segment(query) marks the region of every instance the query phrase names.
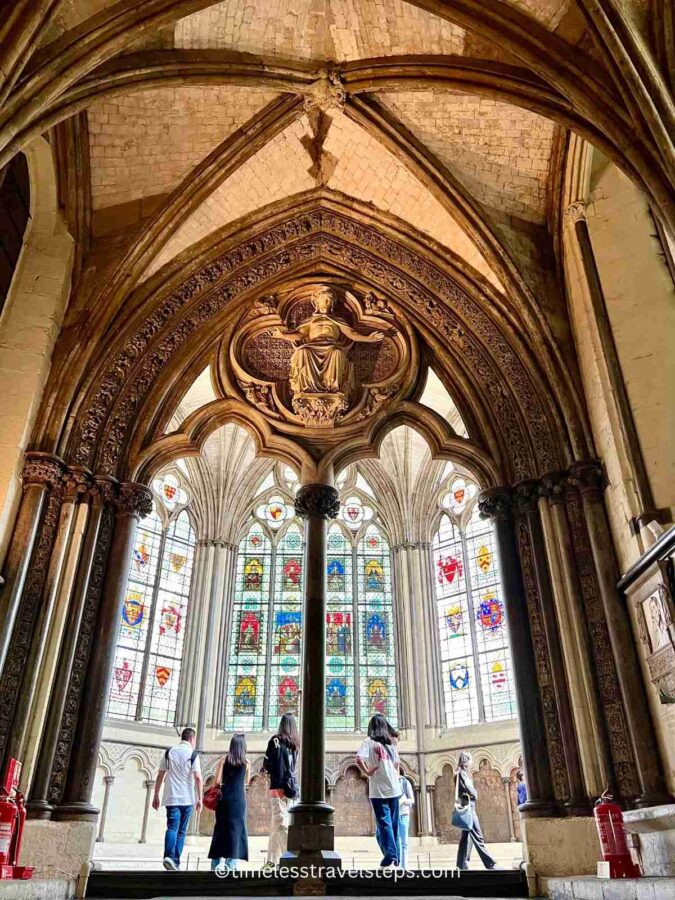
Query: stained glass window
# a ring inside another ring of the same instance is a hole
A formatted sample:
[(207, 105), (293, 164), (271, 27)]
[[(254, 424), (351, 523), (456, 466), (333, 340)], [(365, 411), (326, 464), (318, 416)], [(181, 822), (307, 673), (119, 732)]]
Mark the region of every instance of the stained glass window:
[(433, 545), (433, 558), (442, 673), (447, 723), (449, 727), (512, 718), (516, 713), (512, 668), (493, 530), (489, 521), (480, 518), (475, 502), (477, 486), (461, 478), (455, 478), (441, 504), (445, 509)]
[(111, 717), (146, 721), (162, 725), (173, 725), (183, 653), (183, 643), (193, 565), (195, 538), (187, 513), (183, 511), (164, 529), (159, 515), (154, 511), (138, 525), (125, 596), (120, 614), (119, 632), (107, 713)]
[(370, 525), (358, 544), (356, 559), (357, 608), (358, 614), (360, 701), (362, 727), (366, 724), (369, 717), (375, 713), (381, 713), (394, 723), (397, 719), (397, 700), (391, 566), (389, 545), (377, 525)]
[(254, 523), (240, 543), (235, 577), (233, 610), (226, 697), (225, 728), (229, 730), (259, 730), (263, 729), (270, 606), (270, 578), (272, 567), (272, 551), (270, 539), (260, 524)]
[[(255, 508), (256, 520), (240, 545), (234, 601), (234, 630), (231, 638), (224, 728), (256, 731), (273, 729), (283, 712), (299, 713), (302, 669), (304, 546), (302, 523), (296, 520), (275, 529), (265, 512), (270, 504), (289, 505), (280, 495)], [(326, 680), (325, 684), (326, 728), (331, 731), (364, 730), (373, 712), (382, 711), (395, 723), (397, 719), (392, 586), (389, 546), (380, 528), (371, 522), (375, 513), (356, 494), (347, 496), (338, 520), (329, 527), (327, 542)], [(251, 566), (251, 538), (257, 543), (254, 593), (246, 580), (246, 565)]]

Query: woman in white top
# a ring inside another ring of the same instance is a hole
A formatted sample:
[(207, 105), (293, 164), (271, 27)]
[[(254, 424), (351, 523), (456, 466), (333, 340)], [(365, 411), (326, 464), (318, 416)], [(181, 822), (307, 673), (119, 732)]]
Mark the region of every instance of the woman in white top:
[(378, 841), (383, 852), (382, 867), (398, 864), (399, 799), (401, 794), (401, 788), (399, 778), (399, 756), (392, 735), (392, 730), (386, 718), (378, 713), (371, 718), (368, 728), (368, 737), (361, 746), (356, 757), (357, 766), (369, 779), (369, 796), (377, 822), (378, 830)]

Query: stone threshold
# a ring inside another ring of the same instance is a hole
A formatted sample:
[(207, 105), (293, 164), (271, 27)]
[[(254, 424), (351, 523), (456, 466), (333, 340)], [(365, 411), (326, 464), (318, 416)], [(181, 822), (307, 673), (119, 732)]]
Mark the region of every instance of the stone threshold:
[(647, 876), (636, 879), (606, 879), (593, 876), (580, 876), (576, 877), (549, 877), (545, 886), (551, 900), (673, 900), (675, 896), (675, 877), (661, 876)]

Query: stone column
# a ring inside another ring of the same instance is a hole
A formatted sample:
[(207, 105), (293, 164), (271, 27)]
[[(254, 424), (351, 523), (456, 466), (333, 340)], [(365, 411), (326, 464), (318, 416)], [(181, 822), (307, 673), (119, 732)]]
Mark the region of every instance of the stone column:
[(427, 785), (426, 790), (426, 801), (429, 817), (429, 826), (431, 835), (436, 837), (436, 832), (433, 797), (436, 790), (436, 785)]
[(398, 652), (397, 656), (399, 683), (399, 701), (403, 728), (413, 727), (417, 717), (417, 702), (414, 678), (405, 677), (415, 670), (411, 629), (405, 628), (405, 623), (409, 621), (412, 614), (408, 559), (404, 544), (393, 546), (394, 592), (398, 620), (403, 627), (399, 627), (396, 632)]
[(93, 487), (90, 508), (65, 626), (64, 633), (38, 756), (27, 808), (29, 818), (49, 818), (53, 808), (49, 801), (49, 791), (52, 769), (56, 754), (71, 676), (97, 543), (104, 503), (104, 493), (112, 490), (112, 485), (106, 481)]
[(183, 726), (196, 726), (198, 714), (198, 694), (201, 676), (205, 637), (204, 622), (208, 614), (208, 588), (205, 576), (205, 572), (208, 553), (208, 541), (198, 539), (196, 543), (187, 623), (184, 658), (188, 664), (182, 668), (176, 711), (176, 724)]
[(520, 737), (528, 783), (528, 800), (520, 809), (522, 815), (528, 817), (554, 816), (557, 811), (553, 793), (542, 704), (539, 688), (526, 598), (514, 527), (511, 490), (502, 486), (484, 491), (479, 498), (479, 508), (482, 516), (493, 519), (503, 585), (518, 709)]
[(4, 582), (0, 592), (0, 674), (3, 670), (28, 571), (48, 488), (60, 480), (64, 465), (59, 458), (46, 453), (28, 451), (26, 455), (22, 473), (23, 494), (3, 572)]
[(213, 722), (209, 714), (212, 710), (211, 695), (214, 684), (215, 650), (219, 642), (219, 635), (216, 623), (219, 619), (224, 596), (226, 566), (228, 561), (225, 543), (221, 541), (213, 541), (213, 563), (208, 594), (208, 615), (206, 621), (205, 651), (202, 672), (199, 702), (196, 743), (200, 749), (204, 749), (204, 745), (207, 726)]
[(587, 792), (590, 797), (598, 797), (607, 786), (616, 797), (616, 784), (606, 723), (599, 706), (600, 693), (583, 603), (583, 597), (566, 509), (567, 477), (566, 472), (552, 472), (543, 476), (540, 482), (540, 492), (544, 506), (540, 507), (551, 569), (558, 574), (554, 581), (554, 591), (563, 651)]
[(603, 491), (605, 482), (602, 467), (597, 460), (577, 462), (570, 468), (569, 483), (579, 490), (598, 580), (629, 736), (641, 795), (636, 800), (637, 806), (651, 806), (672, 801), (666, 787), (644, 685), (641, 675), (630, 618), (617, 588), (619, 575), (604, 502)]
[(103, 776), (104, 787), (104, 795), (99, 822), (98, 833), (96, 839), (97, 842), (104, 842), (104, 833), (109, 803), (110, 793), (115, 780), (115, 776)]
[(301, 487), (295, 499), (296, 513), (305, 520), (305, 569), (301, 741), (302, 764), (301, 771), (300, 802), (291, 809), (287, 858), (302, 863), (321, 865), (324, 861), (338, 862), (339, 858), (334, 851), (334, 810), (325, 800), (325, 673), (327, 530), (327, 520), (337, 516), (339, 509), (339, 495), (335, 488), (326, 484), (308, 484)]
[(30, 646), (25, 662), (25, 674), (19, 694), (8, 752), (9, 756), (22, 760), (22, 784), (24, 788), (28, 787), (38, 749), (47, 696), (51, 688), (53, 668), (49, 661), (50, 639), (53, 644), (52, 655), (56, 654), (60, 640), (68, 597), (61, 594), (61, 590), (67, 559), (70, 552), (79, 497), (90, 486), (90, 474), (82, 470), (70, 470), (64, 474), (59, 485), (52, 488), (61, 492), (63, 500), (59, 514), (59, 518), (43, 591), (33, 630)]
[(501, 780), (504, 787), (505, 797), (510, 834), (510, 839), (512, 842), (516, 842), (515, 828), (511, 798), (510, 785), (512, 780), (507, 776), (503, 776)]
[(527, 523), (534, 563), (535, 575), (538, 591), (558, 720), (570, 795), (563, 805), (570, 815), (589, 815), (591, 811), (585, 789), (564, 661), (562, 651), (539, 508), (539, 482), (531, 480), (521, 482), (515, 487), (514, 494), (519, 513)]
[(151, 807), (151, 803), (154, 790), (155, 779), (149, 779), (144, 781), (144, 785), (146, 792), (143, 818), (141, 835), (138, 843), (147, 843), (147, 831), (149, 816), (149, 811)]
[(92, 648), (88, 665), (86, 681), (80, 705), (76, 740), (72, 752), (62, 804), (58, 808), (58, 818), (94, 821), (99, 811), (90, 804), (111, 679), (117, 635), (118, 619), (126, 588), (136, 528), (139, 519), (149, 514), (152, 509), (152, 495), (148, 488), (140, 484), (126, 483), (119, 486), (114, 530), (106, 570), (106, 580), (97, 617), (95, 642)]

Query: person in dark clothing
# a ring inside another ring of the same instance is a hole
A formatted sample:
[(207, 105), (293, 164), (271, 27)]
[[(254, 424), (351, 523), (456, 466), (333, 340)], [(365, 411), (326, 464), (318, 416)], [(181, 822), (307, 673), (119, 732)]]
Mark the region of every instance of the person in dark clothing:
[(485, 867), (489, 870), (495, 868), (496, 862), (486, 849), (484, 839), (476, 812), (477, 793), (470, 774), (472, 758), (468, 752), (462, 752), (459, 756), (456, 778), (458, 782), (458, 797), (462, 804), (470, 803), (473, 811), (473, 824), (471, 830), (463, 830), (458, 847), (457, 860), (457, 867), (462, 870), (468, 868), (469, 841), (471, 840), (477, 851)]
[(271, 819), (265, 868), (269, 870), (279, 863), (281, 856), (286, 852), (288, 835), (288, 807), (297, 799), (298, 791), (296, 770), (299, 747), (299, 739), (295, 718), (292, 714), (284, 713), (280, 720), (278, 732), (269, 741), (263, 763), (263, 770), (268, 773), (270, 780), (269, 792)]
[(221, 797), (216, 808), (214, 832), (209, 852), (212, 868), (236, 869), (238, 860), (248, 860), (248, 839), (246, 825), (246, 802), (245, 787), (249, 782), (250, 764), (246, 757), (246, 740), (244, 734), (238, 733), (232, 737), (228, 753), (217, 765), (214, 782), (221, 785)]

